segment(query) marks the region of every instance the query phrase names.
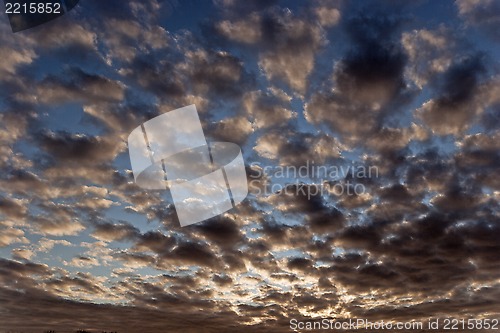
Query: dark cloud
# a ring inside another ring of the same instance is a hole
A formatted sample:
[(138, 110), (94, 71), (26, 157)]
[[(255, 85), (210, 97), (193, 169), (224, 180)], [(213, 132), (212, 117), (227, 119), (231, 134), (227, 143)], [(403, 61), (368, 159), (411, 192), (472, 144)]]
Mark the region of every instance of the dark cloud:
[(239, 226), (236, 222), (229, 218), (219, 217), (218, 218), (210, 219), (196, 226), (193, 228), (199, 232), (199, 237), (204, 238), (208, 241), (213, 245), (216, 245), (222, 248), (233, 249), (239, 242), (243, 242), (244, 240), (240, 231)]
[(246, 13), (255, 11), (259, 11), (275, 5), (279, 1), (275, 0), (258, 0), (250, 2), (244, 2), (232, 0), (215, 0), (215, 4), (219, 6), (224, 10), (230, 11), (239, 16), (242, 13)]
[(438, 97), (424, 104), (420, 110), (422, 119), (430, 128), (438, 134), (457, 134), (462, 133), (472, 124), (473, 120), (478, 113), (482, 112), (482, 107), (479, 95), (481, 78), (485, 71), (485, 67), (483, 59), (479, 56), (472, 56), (461, 60), (457, 63), (451, 66), (444, 74), (444, 78), (440, 87)]
[(217, 96), (225, 98), (235, 98), (240, 96), (252, 86), (252, 77), (246, 72), (241, 60), (231, 54), (224, 52), (216, 52), (212, 51), (198, 50), (187, 55), (188, 63), (187, 73), (194, 92), (200, 94), (205, 94), (208, 92), (212, 92)]
[(500, 105), (495, 105), (492, 109), (492, 111), (490, 112), (485, 113), (482, 120), (482, 125), (488, 130), (493, 131), (499, 128), (500, 128)]
[[(195, 38), (189, 35), (180, 37), (187, 47), (173, 46), (168, 48), (168, 57), (165, 57), (165, 53), (157, 54), (153, 52), (135, 56), (122, 70), (122, 74), (129, 80), (131, 85), (140, 88), (164, 102), (160, 111), (166, 112), (186, 104), (196, 104), (198, 110), (202, 112), (211, 111), (217, 112), (218, 108), (222, 107), (232, 100), (236, 100), (242, 97), (246, 91), (255, 89), (255, 80), (253, 74), (246, 69), (242, 60), (228, 52), (203, 48)], [(225, 100), (225, 103), (220, 103), (219, 100)]]
[(102, 138), (89, 136), (80, 134), (71, 134), (67, 132), (60, 132), (56, 133), (52, 132), (41, 133), (38, 140), (42, 148), (59, 161), (63, 162), (82, 163), (95, 163), (100, 161), (109, 157), (109, 152), (112, 148), (111, 143), (106, 143)]
[(129, 75), (133, 77), (142, 87), (162, 98), (169, 97), (177, 97), (181, 95), (185, 92), (184, 83), (183, 83), (179, 73), (175, 69), (175, 64), (168, 61), (159, 61), (152, 56), (145, 56), (143, 57), (136, 57), (131, 64), (131, 67), (135, 69)]
[(99, 223), (94, 226), (95, 230), (91, 236), (99, 240), (106, 241), (115, 241), (132, 240), (138, 237), (140, 233), (138, 229), (126, 223), (119, 224), (103, 223)]
[(120, 83), (101, 76), (88, 73), (79, 68), (73, 68), (66, 71), (59, 76), (49, 76), (42, 81), (38, 86), (39, 95), (42, 102), (52, 104), (65, 103), (79, 101), (90, 103), (109, 102), (117, 102), (123, 99), (124, 95), (124, 88)]
[(13, 194), (20, 195), (18, 194), (25, 195), (29, 193), (36, 193), (42, 197), (46, 189), (46, 185), (43, 180), (39, 178), (36, 174), (23, 170), (12, 170), (6, 178), (1, 180), (0, 183), (3, 189), (9, 189)]
[(293, 269), (291, 270), (296, 269), (304, 271), (305, 273), (309, 273), (313, 269), (311, 260), (304, 258), (293, 258), (288, 261), (287, 266), (288, 268)]
[(225, 285), (231, 285), (233, 282), (233, 280), (229, 277), (225, 275), (214, 275), (213, 280), (215, 282), (220, 285), (224, 286)]
[(408, 100), (411, 95), (404, 78), (404, 73), (407, 57), (396, 37), (400, 29), (401, 19), (388, 15), (376, 15), (372, 13), (365, 13), (348, 19), (345, 28), (352, 41), (353, 45), (341, 61), (336, 64), (333, 77), (334, 85), (334, 92), (322, 92), (314, 94), (306, 106), (306, 119), (316, 125), (325, 123), (342, 136), (347, 141), (356, 141), (371, 135), (380, 128), (386, 115), (396, 113)]
[[(237, 329), (243, 332), (258, 332), (260, 328), (238, 325), (238, 317), (236, 313), (229, 310), (222, 310), (218, 312), (219, 316), (214, 317), (212, 312), (201, 312), (196, 319), (182, 310), (172, 310), (171, 315), (166, 315), (165, 309), (148, 309), (144, 307), (127, 307), (108, 305), (101, 305), (62, 300), (43, 293), (27, 295), (19, 291), (15, 291), (2, 288), (1, 292), (2, 308), (9, 311), (3, 312), (1, 316), (4, 327), (26, 331), (53, 330), (64, 330), (69, 329), (74, 330), (83, 329), (91, 331), (117, 331), (138, 332), (142, 330), (155, 331), (169, 330), (174, 331), (197, 332), (201, 329), (216, 333), (222, 326), (231, 329)], [(27, 303), (32, 304), (32, 308), (28, 314), (24, 310)], [(109, 318), (121, 318), (110, 322)], [(191, 328), (186, 328), (187, 323)]]
[(11, 198), (4, 197), (0, 197), (0, 211), (4, 216), (6, 218), (21, 219), (25, 217), (27, 212), (26, 202), (22, 200)]
[(165, 253), (160, 264), (166, 267), (168, 263), (174, 263), (187, 265), (191, 264), (196, 265), (212, 267), (218, 267), (219, 263), (212, 249), (206, 244), (197, 243), (193, 242), (181, 242), (173, 248), (171, 252)]

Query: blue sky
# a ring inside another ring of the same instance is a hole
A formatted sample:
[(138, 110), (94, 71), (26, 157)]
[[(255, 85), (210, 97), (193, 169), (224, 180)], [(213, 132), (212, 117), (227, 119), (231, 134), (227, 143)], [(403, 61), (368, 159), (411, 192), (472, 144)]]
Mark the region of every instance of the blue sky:
[[(425, 321), (432, 317), (498, 318), (500, 246), (499, 240), (500, 154), (499, 2), (491, 0), (423, 1), (237, 1), (83, 0), (71, 11), (53, 21), (13, 34), (7, 15), (0, 15), (0, 219), (0, 332), (76, 331), (163, 332), (290, 331), (289, 320), (364, 318), (389, 321)], [(251, 192), (240, 205), (218, 217), (181, 229), (169, 191), (145, 191), (134, 183), (126, 140), (132, 130), (150, 118), (195, 103), (208, 141), (227, 141), (241, 145)], [(377, 175), (329, 179), (268, 175), (262, 171), (308, 166), (376, 168)], [(362, 189), (348, 195), (347, 189)]]

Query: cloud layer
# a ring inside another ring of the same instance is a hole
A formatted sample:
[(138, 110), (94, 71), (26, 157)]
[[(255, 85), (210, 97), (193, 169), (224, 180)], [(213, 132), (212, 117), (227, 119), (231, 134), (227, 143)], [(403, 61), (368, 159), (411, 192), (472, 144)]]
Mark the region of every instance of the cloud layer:
[[(153, 0), (107, 1), (87, 0), (61, 18), (22, 33), (12, 34), (5, 14), (0, 20), (0, 229), (0, 330), (30, 332), (76, 330), (134, 332), (184, 331), (189, 332), (290, 332), (289, 320), (365, 318), (374, 321), (425, 321), (431, 318), (498, 318), (500, 287), (500, 179), (498, 28), (499, 8), (494, 1), (449, 1), (449, 14), (426, 17), (427, 11), (440, 12), (433, 2), (397, 5), (382, 1), (363, 4), (323, 0), (307, 2), (217, 0), (203, 4)], [(169, 191), (144, 191), (134, 184), (126, 144), (128, 133), (143, 122), (162, 113), (195, 103), (209, 141), (225, 140), (241, 144), (247, 166), (250, 194), (244, 202), (222, 216), (181, 229)], [(377, 170), (372, 174), (360, 174), (361, 170)]]

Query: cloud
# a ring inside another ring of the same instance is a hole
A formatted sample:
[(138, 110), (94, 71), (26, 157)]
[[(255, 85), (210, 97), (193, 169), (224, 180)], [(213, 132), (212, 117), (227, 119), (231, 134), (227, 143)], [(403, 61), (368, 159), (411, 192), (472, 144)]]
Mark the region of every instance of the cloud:
[(42, 252), (47, 252), (51, 250), (57, 245), (68, 246), (73, 246), (71, 245), (73, 244), (66, 240), (56, 240), (44, 238), (42, 238), (38, 243), (37, 251)]
[(476, 25), (483, 29), (493, 38), (497, 40), (500, 38), (497, 27), (500, 20), (500, 6), (496, 1), (488, 0), (456, 0), (455, 3), (458, 9), (460, 16), (470, 25)]
[(245, 71), (243, 64), (238, 58), (226, 52), (221, 52), (207, 51), (202, 49), (186, 53), (186, 62), (179, 67), (190, 77), (189, 81), (195, 93), (205, 95), (209, 92), (212, 92), (223, 97), (233, 97), (240, 96), (245, 89), (250, 83), (251, 79)]
[(90, 104), (101, 102), (118, 102), (124, 98), (124, 87), (118, 82), (100, 76), (87, 73), (79, 68), (73, 68), (57, 76), (47, 76), (37, 87), (39, 99), (42, 103), (57, 104), (73, 102), (78, 101)]
[(31, 29), (25, 34), (35, 43), (43, 48), (54, 52), (63, 50), (67, 52), (75, 52), (78, 57), (83, 57), (83, 54), (88, 53), (92, 53), (97, 51), (96, 40), (96, 34), (89, 28), (74, 22), (67, 20), (55, 20), (45, 24), (43, 29)]
[(286, 122), (288, 122), (295, 116), (291, 109), (290, 102), (292, 98), (282, 91), (276, 90), (271, 90), (265, 93), (261, 91), (257, 91), (246, 93), (243, 99), (243, 103), (245, 110), (253, 119), (254, 124), (257, 129), (277, 126)]
[[(1, 75), (0, 82), (5, 81), (12, 83), (18, 81), (17, 73), (18, 69), (24, 65), (28, 65), (33, 63), (37, 57), (36, 52), (33, 47), (34, 41), (25, 36), (18, 36), (14, 39), (14, 34), (8, 33), (2, 33), (0, 36), (1, 44), (0, 51), (0, 55), (3, 61), (0, 65), (0, 73)], [(0, 29), (3, 31), (9, 31), (10, 27), (5, 19), (0, 22)]]
[(262, 37), (262, 33), (260, 29), (256, 28), (261, 25), (261, 18), (258, 14), (254, 12), (247, 18), (236, 21), (226, 20), (221, 21), (217, 23), (216, 28), (219, 33), (228, 38), (237, 42), (251, 44), (257, 43)]
[(28, 201), (24, 199), (20, 199), (4, 197), (0, 197), (0, 210), (5, 218), (14, 220), (22, 223), (22, 222), (26, 216), (27, 212), (27, 205)]
[(366, 144), (368, 147), (372, 148), (381, 153), (388, 153), (396, 150), (403, 149), (412, 141), (424, 141), (430, 139), (430, 132), (421, 126), (412, 123), (410, 127), (402, 128), (403, 127), (391, 128), (386, 127), (382, 128), (377, 132), (372, 134)]
[[(459, 12), (445, 20), (420, 16), (429, 9), (419, 3), (386, 11), (388, 2), (382, 1), (369, 6), (323, 0), (299, 4), (270, 1), (218, 0), (207, 4), (202, 24), (190, 5), (172, 1), (87, 1), (71, 14), (24, 34), (0, 34), (0, 71), (1, 105), (0, 126), (0, 244), (5, 258), (0, 258), (0, 296), (2, 328), (18, 331), (70, 330), (107, 331), (193, 331), (290, 332), (290, 318), (313, 320), (319, 318), (424, 321), (431, 317), (498, 317), (499, 272), (498, 217), (500, 193), (498, 127), (499, 88), (494, 45), (482, 42), (495, 15), (495, 5), (489, 1), (455, 2)], [(251, 192), (246, 200), (223, 215), (183, 229), (179, 226), (169, 191), (142, 191), (133, 181), (125, 141), (131, 129), (160, 114), (190, 103), (197, 104), (207, 139), (236, 142), (242, 145)], [(356, 177), (349, 174), (326, 180), (312, 176), (313, 166), (376, 166), (373, 177)], [(276, 177), (278, 167), (304, 167), (306, 177)], [(362, 184), (363, 193), (339, 194), (322, 188), (336, 183), (345, 189)], [(178, 15), (187, 9), (191, 19), (179, 25)], [(461, 24), (463, 18), (467, 29), (451, 29)], [(404, 11), (416, 13), (409, 22)]]
[(300, 94), (304, 94), (308, 86), (308, 77), (314, 69), (315, 58), (316, 54), (326, 43), (323, 28), (303, 17), (297, 16), (288, 10), (281, 10), (275, 7), (261, 12), (254, 12), (247, 16), (223, 20), (216, 24), (216, 31), (227, 39), (246, 44), (259, 45), (259, 64), (269, 81), (284, 81), (291, 89)]
[(107, 242), (128, 240), (135, 239), (139, 234), (139, 230), (131, 225), (126, 223), (118, 224), (104, 223), (100, 223), (95, 225), (95, 231), (90, 235), (94, 238), (98, 240)]
[(35, 216), (31, 217), (30, 225), (34, 226), (35, 232), (45, 235), (61, 236), (68, 235), (76, 235), (84, 229), (86, 229), (77, 216), (75, 211), (72, 210), (71, 206), (60, 203), (55, 203), (51, 201), (47, 201), (38, 205), (38, 209), (41, 209), (41, 213)]
[(215, 4), (220, 7), (224, 10), (227, 11), (226, 14), (234, 14), (239, 15), (242, 13), (260, 11), (273, 6), (279, 1), (275, 0), (258, 0), (250, 2), (243, 2), (235, 0), (214, 0)]
[(34, 221), (35, 225), (39, 232), (44, 235), (61, 236), (69, 235), (70, 236), (76, 235), (85, 229), (85, 227), (79, 221), (67, 219), (63, 220), (52, 218), (45, 216), (39, 216)]
[(253, 149), (261, 156), (268, 159), (278, 159), (282, 165), (290, 165), (299, 166), (306, 165), (308, 161), (320, 164), (332, 159), (340, 157), (340, 152), (343, 147), (341, 143), (335, 138), (326, 134), (315, 135), (308, 133), (297, 133), (290, 138), (290, 130), (273, 130), (267, 132), (258, 139)]
[(305, 117), (311, 123), (317, 125), (325, 123), (342, 136), (346, 142), (356, 142), (378, 130), (386, 115), (395, 113), (409, 100), (410, 92), (406, 86), (404, 75), (407, 59), (402, 47), (394, 37), (399, 28), (400, 19), (388, 16), (376, 16), (372, 14), (361, 14), (351, 18), (346, 24), (346, 29), (353, 43), (353, 48), (335, 65), (333, 77), (334, 85), (331, 90), (315, 93), (305, 107)]
[[(21, 243), (28, 244), (29, 240), (25, 237), (25, 234), (23, 230), (9, 226), (8, 225), (9, 223), (4, 222), (0, 230), (0, 248), (8, 246), (12, 244)], [(7, 226), (4, 225), (7, 224)]]
[(465, 57), (450, 67), (444, 74), (444, 78), (440, 88), (438, 97), (425, 103), (417, 112), (423, 121), (436, 133), (441, 135), (452, 134), (457, 135), (466, 131), (478, 115), (483, 112), (483, 102), (481, 98), (481, 90), (487, 89), (486, 86), (481, 88), (481, 78), (485, 70), (484, 64), (480, 56)]
[(12, 252), (12, 256), (16, 259), (26, 260), (30, 260), (35, 254), (34, 252), (29, 249), (25, 248), (19, 248), (17, 249), (13, 249)]
[(41, 146), (45, 150), (54, 158), (61, 162), (97, 163), (102, 160), (109, 160), (109, 150), (113, 151), (114, 145), (110, 142), (106, 142), (105, 139), (98, 137), (93, 137), (82, 134), (71, 134), (67, 132), (60, 132), (56, 133), (52, 132), (41, 133), (38, 138)]
[(143, 53), (139, 55), (128, 65), (120, 69), (120, 74), (133, 81), (134, 87), (137, 86), (154, 95), (163, 102), (161, 108), (167, 111), (189, 104), (196, 104), (198, 109), (202, 114), (206, 111), (216, 109), (222, 104), (217, 101), (221, 99), (229, 101), (241, 98), (245, 91), (252, 89), (255, 84), (253, 74), (249, 73), (245, 67), (242, 59), (228, 52), (206, 48), (189, 34), (176, 36), (179, 42), (168, 48), (168, 58), (163, 55), (159, 57), (154, 53)]
[(233, 142), (241, 145), (245, 143), (248, 138), (254, 131), (252, 123), (248, 120), (247, 116), (242, 115), (231, 118), (226, 118), (221, 120), (215, 124), (213, 124), (205, 133), (218, 139), (222, 141)]
[(441, 26), (435, 30), (422, 29), (409, 32), (402, 33), (402, 44), (408, 56), (409, 60), (407, 71), (409, 77), (420, 89), (438, 74), (447, 70), (452, 64), (454, 56), (457, 51), (457, 42), (455, 38), (448, 28)]
[(325, 27), (330, 27), (334, 26), (338, 24), (341, 18), (341, 14), (339, 8), (339, 4), (334, 1), (317, 1), (318, 3), (316, 7), (313, 10), (318, 19), (320, 24)]
[(72, 266), (72, 267), (87, 268), (93, 266), (98, 266), (100, 265), (99, 261), (95, 258), (92, 258), (83, 256), (79, 256), (74, 258), (69, 262), (65, 262), (65, 265)]
[(2, 78), (5, 79), (9, 77), (8, 74), (15, 74), (15, 68), (24, 64), (30, 64), (35, 59), (35, 55), (32, 51), (26, 50), (19, 50), (17, 51), (7, 47), (2, 47), (0, 50), (0, 55), (3, 60), (0, 69), (2, 73)]
[(110, 51), (107, 56), (109, 60), (114, 60), (120, 62), (130, 63), (145, 50), (150, 50), (154, 51), (160, 49), (166, 48), (171, 41), (168, 32), (163, 28), (159, 26), (155, 26), (145, 27), (138, 22), (126, 19), (112, 18), (105, 21), (103, 31), (105, 42)]
[(314, 68), (316, 54), (322, 46), (326, 44), (323, 30), (319, 27), (286, 11), (281, 13), (273, 13), (263, 18), (262, 27), (264, 35), (263, 45), (270, 45), (269, 49), (261, 53), (259, 64), (269, 80), (281, 80), (288, 84), (293, 90), (300, 94), (304, 94), (308, 86), (308, 77)]
[(208, 244), (203, 244), (203, 243), (187, 241), (178, 243), (172, 250), (170, 253), (164, 253), (160, 259), (159, 266), (162, 267), (168, 267), (173, 264), (182, 265), (196, 265), (212, 267), (221, 267), (219, 261)]

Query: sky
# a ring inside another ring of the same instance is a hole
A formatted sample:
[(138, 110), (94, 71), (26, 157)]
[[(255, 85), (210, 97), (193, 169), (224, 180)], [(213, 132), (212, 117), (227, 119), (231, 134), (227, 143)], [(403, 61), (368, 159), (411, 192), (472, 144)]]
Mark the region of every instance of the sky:
[[(500, 320), (500, 2), (493, 0), (398, 1), (172, 0), (82, 0), (68, 14), (31, 29), (13, 33), (6, 14), (0, 13), (0, 332), (74, 332), (79, 329), (94, 332), (303, 332), (291, 322), (364, 320), (414, 323), (448, 319)], [(220, 216), (181, 228), (169, 190), (145, 190), (135, 184), (126, 141), (131, 131), (155, 116), (195, 103), (208, 142), (231, 142), (241, 146), (250, 191), (245, 200)], [(418, 332), (433, 332), (425, 327)]]

